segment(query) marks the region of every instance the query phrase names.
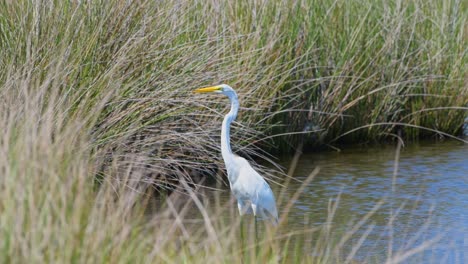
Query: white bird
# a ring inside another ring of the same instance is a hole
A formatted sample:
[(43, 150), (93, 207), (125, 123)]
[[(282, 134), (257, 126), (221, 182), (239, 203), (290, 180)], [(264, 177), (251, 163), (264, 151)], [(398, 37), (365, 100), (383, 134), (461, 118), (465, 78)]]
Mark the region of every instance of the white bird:
[(225, 84), (219, 85), (196, 89), (194, 92), (199, 93), (220, 93), (225, 95), (230, 99), (231, 107), (230, 111), (225, 117), (222, 124), (221, 135), (221, 150), (226, 169), (231, 190), (237, 200), (239, 212), (241, 216), (245, 214), (253, 213), (257, 221), (257, 217), (262, 220), (270, 220), (275, 226), (278, 222), (278, 215), (274, 195), (270, 187), (261, 175), (256, 171), (252, 167), (247, 160), (232, 153), (230, 142), (230, 125), (235, 119), (237, 115), (239, 107), (239, 103), (237, 95), (234, 89)]

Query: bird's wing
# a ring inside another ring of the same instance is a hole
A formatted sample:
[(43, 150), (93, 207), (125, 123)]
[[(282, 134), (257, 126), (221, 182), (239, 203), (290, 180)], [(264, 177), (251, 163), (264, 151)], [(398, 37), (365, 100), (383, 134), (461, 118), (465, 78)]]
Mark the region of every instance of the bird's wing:
[(261, 175), (251, 167), (251, 166), (246, 159), (240, 157), (236, 157), (236, 162), (239, 167), (239, 175), (236, 181), (232, 185), (232, 190), (238, 200), (238, 199), (249, 201), (253, 204), (256, 210), (256, 214), (261, 218), (277, 221), (278, 215), (274, 195), (270, 187)]
[(265, 218), (273, 220), (273, 222), (277, 223), (278, 221), (278, 216), (276, 204), (273, 192), (272, 191), (268, 184), (264, 181), (264, 184), (262, 188), (258, 189), (258, 214), (260, 217)]

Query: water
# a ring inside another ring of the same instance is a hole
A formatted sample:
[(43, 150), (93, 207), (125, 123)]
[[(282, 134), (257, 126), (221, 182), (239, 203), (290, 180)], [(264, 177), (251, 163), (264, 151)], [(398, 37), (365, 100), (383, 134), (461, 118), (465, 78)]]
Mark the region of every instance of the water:
[[(305, 189), (304, 193), (295, 204), (288, 217), (292, 229), (304, 228), (304, 224), (319, 225), (325, 222), (329, 213), (327, 209), (330, 201), (339, 201), (337, 209), (332, 221), (335, 228), (347, 226), (351, 222), (355, 223), (366, 216), (381, 200), (382, 204), (372, 215), (365, 225), (355, 233), (356, 241), (369, 225), (375, 225), (354, 257), (357, 260), (368, 260), (373, 256), (383, 260), (391, 247), (392, 252), (408, 250), (436, 237), (440, 239), (414, 261), (429, 263), (467, 263), (468, 259), (468, 145), (457, 142), (444, 142), (413, 145), (402, 148), (398, 164), (395, 163), (396, 147), (391, 146), (355, 149), (345, 149), (341, 152), (333, 152), (303, 155), (299, 161), (294, 175), (296, 179), (304, 180), (314, 168), (319, 167), (320, 171)], [(300, 186), (296, 182), (287, 189), (292, 193)], [(287, 166), (287, 159), (283, 164)], [(308, 223), (304, 221), (306, 215)]]
[[(339, 152), (329, 152), (302, 155), (295, 170), (294, 178), (303, 182), (316, 167), (320, 168), (319, 172), (304, 190), (287, 215), (288, 219), (287, 226), (289, 231), (303, 230), (307, 228), (324, 226), (332, 214), (329, 209), (332, 205), (337, 204), (335, 213), (329, 222), (331, 234), (337, 242), (371, 212), (370, 217), (358, 228), (344, 245), (341, 254), (348, 256), (354, 246), (359, 244), (361, 235), (366, 237), (359, 246), (352, 259), (357, 262), (382, 262), (390, 255), (394, 256), (399, 252), (417, 251), (414, 256), (404, 259), (403, 263), (468, 263), (468, 144), (452, 141), (448, 142), (414, 144), (402, 148), (396, 164), (396, 146), (353, 148), (346, 148)], [(302, 184), (297, 181), (291, 181), (286, 190), (285, 198), (292, 197)], [(221, 192), (221, 199), (236, 208), (228, 189)], [(290, 157), (279, 162), (287, 169), (290, 163)], [(279, 186), (271, 184), (274, 192), (278, 197), (281, 190)], [(279, 206), (280, 215), (286, 208)], [(312, 245), (310, 254), (314, 254)]]

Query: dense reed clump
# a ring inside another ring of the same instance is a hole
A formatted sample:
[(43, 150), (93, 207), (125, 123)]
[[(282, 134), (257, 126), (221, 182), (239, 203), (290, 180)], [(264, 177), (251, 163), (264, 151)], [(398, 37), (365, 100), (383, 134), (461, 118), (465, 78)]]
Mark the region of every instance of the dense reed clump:
[[(194, 88), (223, 82), (237, 88), (243, 108), (233, 129), (233, 148), (247, 155), (268, 157), (267, 152), (287, 151), (301, 142), (316, 144), (330, 143), (346, 133), (343, 142), (383, 139), (401, 128), (404, 136), (412, 139), (430, 135), (417, 126), (455, 135), (459, 132), (468, 102), (468, 89), (466, 83), (466, 4), (461, 1), (392, 1), (388, 2), (360, 1), (252, 1), (243, 3), (228, 1), (102, 1), (61, 1), (49, 2), (24, 0), (0, 2), (0, 121), (2, 129), (0, 148), (3, 158), (0, 162), (1, 262), (101, 262), (158, 261), (170, 260), (181, 247), (188, 259), (197, 250), (202, 257), (230, 250), (232, 240), (218, 248), (219, 233), (228, 232), (228, 224), (211, 227), (209, 218), (204, 218), (207, 230), (212, 230), (208, 240), (200, 242), (203, 235), (188, 238), (185, 233), (183, 217), (167, 208), (149, 221), (142, 207), (152, 186), (173, 189), (183, 179), (190, 183), (207, 172), (216, 172), (220, 166), (218, 136), (222, 115), (226, 110), (225, 98), (195, 97), (189, 92)], [(163, 237), (164, 223), (173, 223), (174, 215), (177, 221), (166, 241)], [(284, 259), (280, 250), (265, 254), (265, 259)], [(178, 243), (179, 231), (188, 239)]]

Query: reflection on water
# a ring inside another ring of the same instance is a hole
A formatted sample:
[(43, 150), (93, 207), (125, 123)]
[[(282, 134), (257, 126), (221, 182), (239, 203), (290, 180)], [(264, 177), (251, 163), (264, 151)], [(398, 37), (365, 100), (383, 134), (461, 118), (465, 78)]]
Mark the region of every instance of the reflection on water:
[[(323, 226), (329, 216), (330, 202), (338, 203), (337, 209), (333, 216), (331, 230), (338, 238), (352, 228), (381, 202), (380, 206), (354, 234), (348, 243), (350, 250), (355, 244), (360, 243), (359, 238), (370, 228), (370, 232), (352, 259), (358, 261), (381, 263), (389, 254), (416, 249), (423, 243), (435, 238), (440, 239), (427, 250), (413, 258), (406, 259), (403, 263), (468, 263), (468, 145), (458, 142), (443, 142), (439, 143), (423, 143), (402, 147), (396, 170), (395, 166), (396, 146), (356, 148), (346, 148), (342, 151), (302, 155), (294, 174), (294, 179), (303, 180), (317, 167), (321, 169), (294, 204), (292, 209), (288, 214), (288, 230), (293, 231), (302, 230), (306, 228)], [(214, 195), (235, 209), (235, 203), (227, 189)], [(301, 185), (296, 181), (291, 181), (286, 196), (291, 197)], [(279, 186), (272, 184), (272, 188), (277, 196), (281, 191)], [(287, 169), (291, 159), (287, 158), (280, 163)], [(284, 210), (280, 205), (279, 211)]]
[[(341, 152), (335, 152), (303, 155), (299, 161), (295, 174), (296, 179), (304, 180), (317, 165), (321, 170), (305, 191), (288, 216), (290, 228), (303, 228), (305, 214), (314, 226), (326, 222), (329, 201), (339, 199), (339, 205), (333, 219), (334, 227), (344, 226), (351, 221), (361, 219), (380, 201), (385, 201), (370, 218), (369, 223), (376, 224), (357, 254), (357, 259), (365, 260), (374, 255), (385, 257), (390, 247), (395, 251), (413, 248), (434, 237), (441, 236), (440, 241), (420, 260), (424, 262), (430, 259), (435, 263), (466, 263), (468, 256), (468, 145), (457, 142), (445, 142), (407, 146), (401, 150), (397, 173), (394, 174), (396, 147), (385, 147), (358, 149), (345, 149)], [(299, 186), (294, 184), (289, 187), (291, 193)], [(283, 163), (287, 166), (288, 160)], [(392, 189), (393, 180), (395, 184)]]

